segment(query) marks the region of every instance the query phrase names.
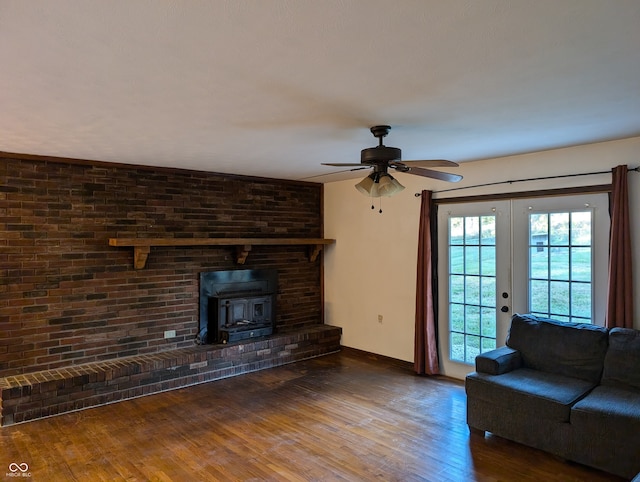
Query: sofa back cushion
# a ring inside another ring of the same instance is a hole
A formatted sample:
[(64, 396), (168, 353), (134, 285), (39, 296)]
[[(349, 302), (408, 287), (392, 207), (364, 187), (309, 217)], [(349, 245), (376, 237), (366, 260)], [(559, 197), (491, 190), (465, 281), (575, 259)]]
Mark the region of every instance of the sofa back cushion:
[(538, 317), (531, 315), (523, 315), (515, 314), (512, 319), (506, 345), (521, 352), (523, 366), (534, 369), (576, 378), (594, 383), (599, 383), (601, 377), (608, 344), (608, 329), (588, 324), (563, 322)]
[(640, 389), (640, 331), (632, 329), (622, 328), (612, 328), (609, 333), (609, 348), (606, 355), (604, 363), (604, 370), (602, 380), (602, 385), (619, 386), (629, 386)]

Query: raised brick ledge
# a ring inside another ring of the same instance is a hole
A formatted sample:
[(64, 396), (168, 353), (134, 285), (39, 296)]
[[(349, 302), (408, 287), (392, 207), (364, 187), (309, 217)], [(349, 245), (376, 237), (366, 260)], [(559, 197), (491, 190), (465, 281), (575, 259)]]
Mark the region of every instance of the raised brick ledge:
[(179, 388), (282, 365), (335, 352), (340, 350), (341, 328), (328, 325), (316, 325), (273, 335), (268, 337), (225, 345), (204, 345), (150, 354), (134, 356), (0, 378), (0, 427), (13, 424)]

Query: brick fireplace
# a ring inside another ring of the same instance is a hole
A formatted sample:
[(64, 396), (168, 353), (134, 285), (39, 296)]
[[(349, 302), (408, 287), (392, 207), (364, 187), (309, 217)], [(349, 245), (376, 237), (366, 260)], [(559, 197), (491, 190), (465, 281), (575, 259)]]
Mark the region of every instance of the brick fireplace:
[(278, 285), (275, 301), (274, 332), (268, 340), (247, 340), (222, 346), (193, 344), (201, 330), (199, 315), (199, 277), (202, 272), (239, 270), (236, 253), (228, 246), (154, 246), (144, 269), (135, 269), (131, 249), (109, 246), (109, 238), (320, 238), (322, 234), (322, 188), (320, 184), (225, 175), (173, 169), (163, 169), (0, 153), (0, 238), (3, 244), (1, 273), (5, 283), (0, 291), (0, 386), (4, 423), (17, 421), (120, 399), (262, 368), (337, 349), (340, 340), (333, 328), (323, 326), (321, 257), (310, 260), (307, 246), (254, 246), (242, 269), (277, 271)]

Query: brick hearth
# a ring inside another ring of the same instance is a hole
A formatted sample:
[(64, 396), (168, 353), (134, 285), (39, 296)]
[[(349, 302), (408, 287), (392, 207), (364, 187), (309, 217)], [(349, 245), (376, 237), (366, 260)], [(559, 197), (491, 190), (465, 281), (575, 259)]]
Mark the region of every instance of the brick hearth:
[(259, 339), (226, 345), (204, 345), (120, 358), (107, 361), (90, 363), (0, 378), (0, 425), (4, 426), (97, 406), (246, 373), (332, 353), (340, 349), (341, 328), (325, 325), (316, 325)]

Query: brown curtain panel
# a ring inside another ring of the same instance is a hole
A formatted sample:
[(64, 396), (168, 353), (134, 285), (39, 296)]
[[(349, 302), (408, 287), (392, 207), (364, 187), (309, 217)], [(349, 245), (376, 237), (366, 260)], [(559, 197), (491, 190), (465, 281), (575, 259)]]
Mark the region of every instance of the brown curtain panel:
[(435, 216), (436, 210), (432, 200), (432, 191), (422, 191), (418, 251), (415, 334), (414, 367), (416, 373), (420, 375), (435, 375), (440, 373), (437, 346), (436, 318), (435, 313), (436, 287), (434, 277), (434, 264), (436, 244), (435, 231)]
[(618, 327), (633, 328), (632, 248), (631, 243), (629, 206), (628, 199), (628, 184), (627, 180), (628, 170), (626, 165), (621, 165), (613, 169), (612, 180), (612, 190), (610, 200), (611, 227), (610, 236), (610, 255), (608, 277), (607, 311), (604, 325), (609, 328)]

